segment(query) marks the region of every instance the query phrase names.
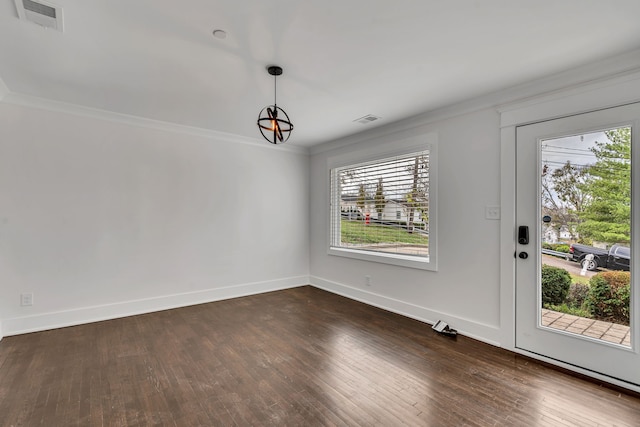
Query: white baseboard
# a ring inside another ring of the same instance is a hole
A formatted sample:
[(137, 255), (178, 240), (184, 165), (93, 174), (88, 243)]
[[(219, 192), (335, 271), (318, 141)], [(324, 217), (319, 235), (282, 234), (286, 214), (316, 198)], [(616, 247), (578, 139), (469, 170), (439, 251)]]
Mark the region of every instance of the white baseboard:
[(409, 303), (384, 296), (367, 291), (324, 279), (316, 276), (311, 276), (310, 281), (312, 286), (370, 305), (395, 313), (420, 321), (430, 324), (434, 324), (438, 320), (442, 320), (446, 322), (460, 334), (494, 346), (500, 347), (500, 329), (497, 327), (483, 324), (455, 316), (450, 315), (432, 310)]
[(572, 371), (585, 376), (590, 377), (602, 382), (611, 384), (632, 391), (636, 393), (640, 393), (640, 386), (636, 384), (631, 383), (611, 377), (589, 370), (554, 359), (524, 350), (517, 348), (508, 350), (549, 364), (554, 365), (567, 370)]
[(299, 276), (268, 281), (243, 284), (194, 292), (154, 297), (146, 299), (127, 301), (118, 303), (87, 307), (70, 310), (23, 317), (2, 319), (1, 324), (0, 335), (9, 336), (83, 324), (170, 309), (228, 299), (297, 287), (309, 284), (309, 276)]

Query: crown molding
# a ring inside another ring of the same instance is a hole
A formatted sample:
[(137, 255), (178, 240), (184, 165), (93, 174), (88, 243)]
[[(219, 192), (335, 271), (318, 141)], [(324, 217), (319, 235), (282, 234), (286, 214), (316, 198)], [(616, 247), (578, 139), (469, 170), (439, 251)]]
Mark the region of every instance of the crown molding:
[(518, 108), (524, 103), (535, 103), (550, 97), (563, 97), (577, 91), (589, 91), (595, 86), (605, 86), (620, 81), (636, 79), (640, 72), (640, 49), (632, 51), (518, 85), (429, 111), (372, 129), (310, 147), (310, 155), (317, 154), (374, 138), (388, 136), (398, 132), (427, 125), (436, 122), (471, 113), (488, 108), (493, 108), (499, 113)]
[(497, 109), (500, 114), (500, 128), (519, 126), (562, 117), (633, 103), (640, 102), (640, 69), (632, 72), (573, 86), (561, 91), (553, 91), (531, 98), (501, 106)]
[(290, 144), (273, 145), (267, 144), (261, 139), (172, 123), (99, 109), (11, 92), (0, 78), (0, 102), (13, 105), (57, 112), (181, 134), (201, 137), (221, 143), (237, 143), (307, 155), (321, 153), (374, 138), (384, 137), (440, 121), (488, 108), (492, 108), (501, 114), (519, 108), (523, 105), (533, 104), (552, 97), (559, 98), (575, 92), (592, 90), (595, 86), (606, 86), (612, 81), (635, 79), (640, 71), (640, 49), (632, 51), (522, 84), (429, 111), (382, 126), (309, 147), (303, 147)]
[(2, 96), (2, 87), (0, 83), (0, 102), (11, 105), (37, 109), (112, 122), (155, 130), (205, 138), (218, 143), (225, 143), (242, 144), (268, 149), (307, 155), (309, 150), (305, 147), (283, 144), (277, 145), (269, 144), (260, 138), (252, 138), (213, 130), (167, 122), (88, 107), (7, 91), (6, 96)]

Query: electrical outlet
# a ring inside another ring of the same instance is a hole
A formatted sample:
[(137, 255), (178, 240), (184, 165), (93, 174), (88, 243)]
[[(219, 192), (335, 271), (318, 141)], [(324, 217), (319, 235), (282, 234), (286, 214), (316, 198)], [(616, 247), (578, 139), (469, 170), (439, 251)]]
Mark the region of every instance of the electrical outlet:
[(365, 277), (365, 285), (367, 286), (371, 286), (371, 276), (367, 275)]
[(21, 294), (21, 306), (32, 306), (33, 304), (33, 293), (25, 293)]
[(485, 218), (488, 220), (499, 220), (500, 218), (500, 207), (498, 206), (486, 206), (485, 209)]

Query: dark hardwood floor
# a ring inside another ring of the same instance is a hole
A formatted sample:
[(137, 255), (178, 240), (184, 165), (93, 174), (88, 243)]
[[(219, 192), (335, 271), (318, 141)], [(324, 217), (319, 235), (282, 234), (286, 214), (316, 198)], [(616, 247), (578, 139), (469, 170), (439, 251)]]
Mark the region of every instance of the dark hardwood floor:
[(435, 334), (428, 325), (310, 287), (293, 289), (97, 323), (6, 338), (0, 342), (0, 426), (262, 426), (358, 426), (362, 425), (399, 426), (562, 426), (640, 426), (640, 399), (550, 368), (521, 356), (461, 336), (455, 340)]

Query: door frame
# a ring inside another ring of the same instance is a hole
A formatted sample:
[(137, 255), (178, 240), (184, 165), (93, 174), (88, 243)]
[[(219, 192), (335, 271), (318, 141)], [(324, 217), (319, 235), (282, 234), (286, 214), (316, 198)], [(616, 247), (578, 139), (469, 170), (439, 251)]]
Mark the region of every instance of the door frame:
[[(500, 106), (497, 110), (500, 115), (500, 128), (501, 148), (500, 153), (501, 175), (500, 273), (500, 340), (502, 348), (542, 361), (640, 393), (640, 387), (635, 385), (565, 363), (516, 348), (515, 343), (515, 261), (516, 241), (515, 190), (516, 172), (515, 168), (516, 148), (516, 127), (520, 126), (633, 103), (640, 102), (640, 69), (635, 72), (590, 84), (570, 87), (563, 91), (544, 95), (526, 101)], [(640, 342), (640, 326), (633, 328), (632, 342)], [(634, 265), (640, 265), (640, 251), (636, 250), (632, 253)], [(640, 298), (636, 298), (635, 313), (640, 313)]]

